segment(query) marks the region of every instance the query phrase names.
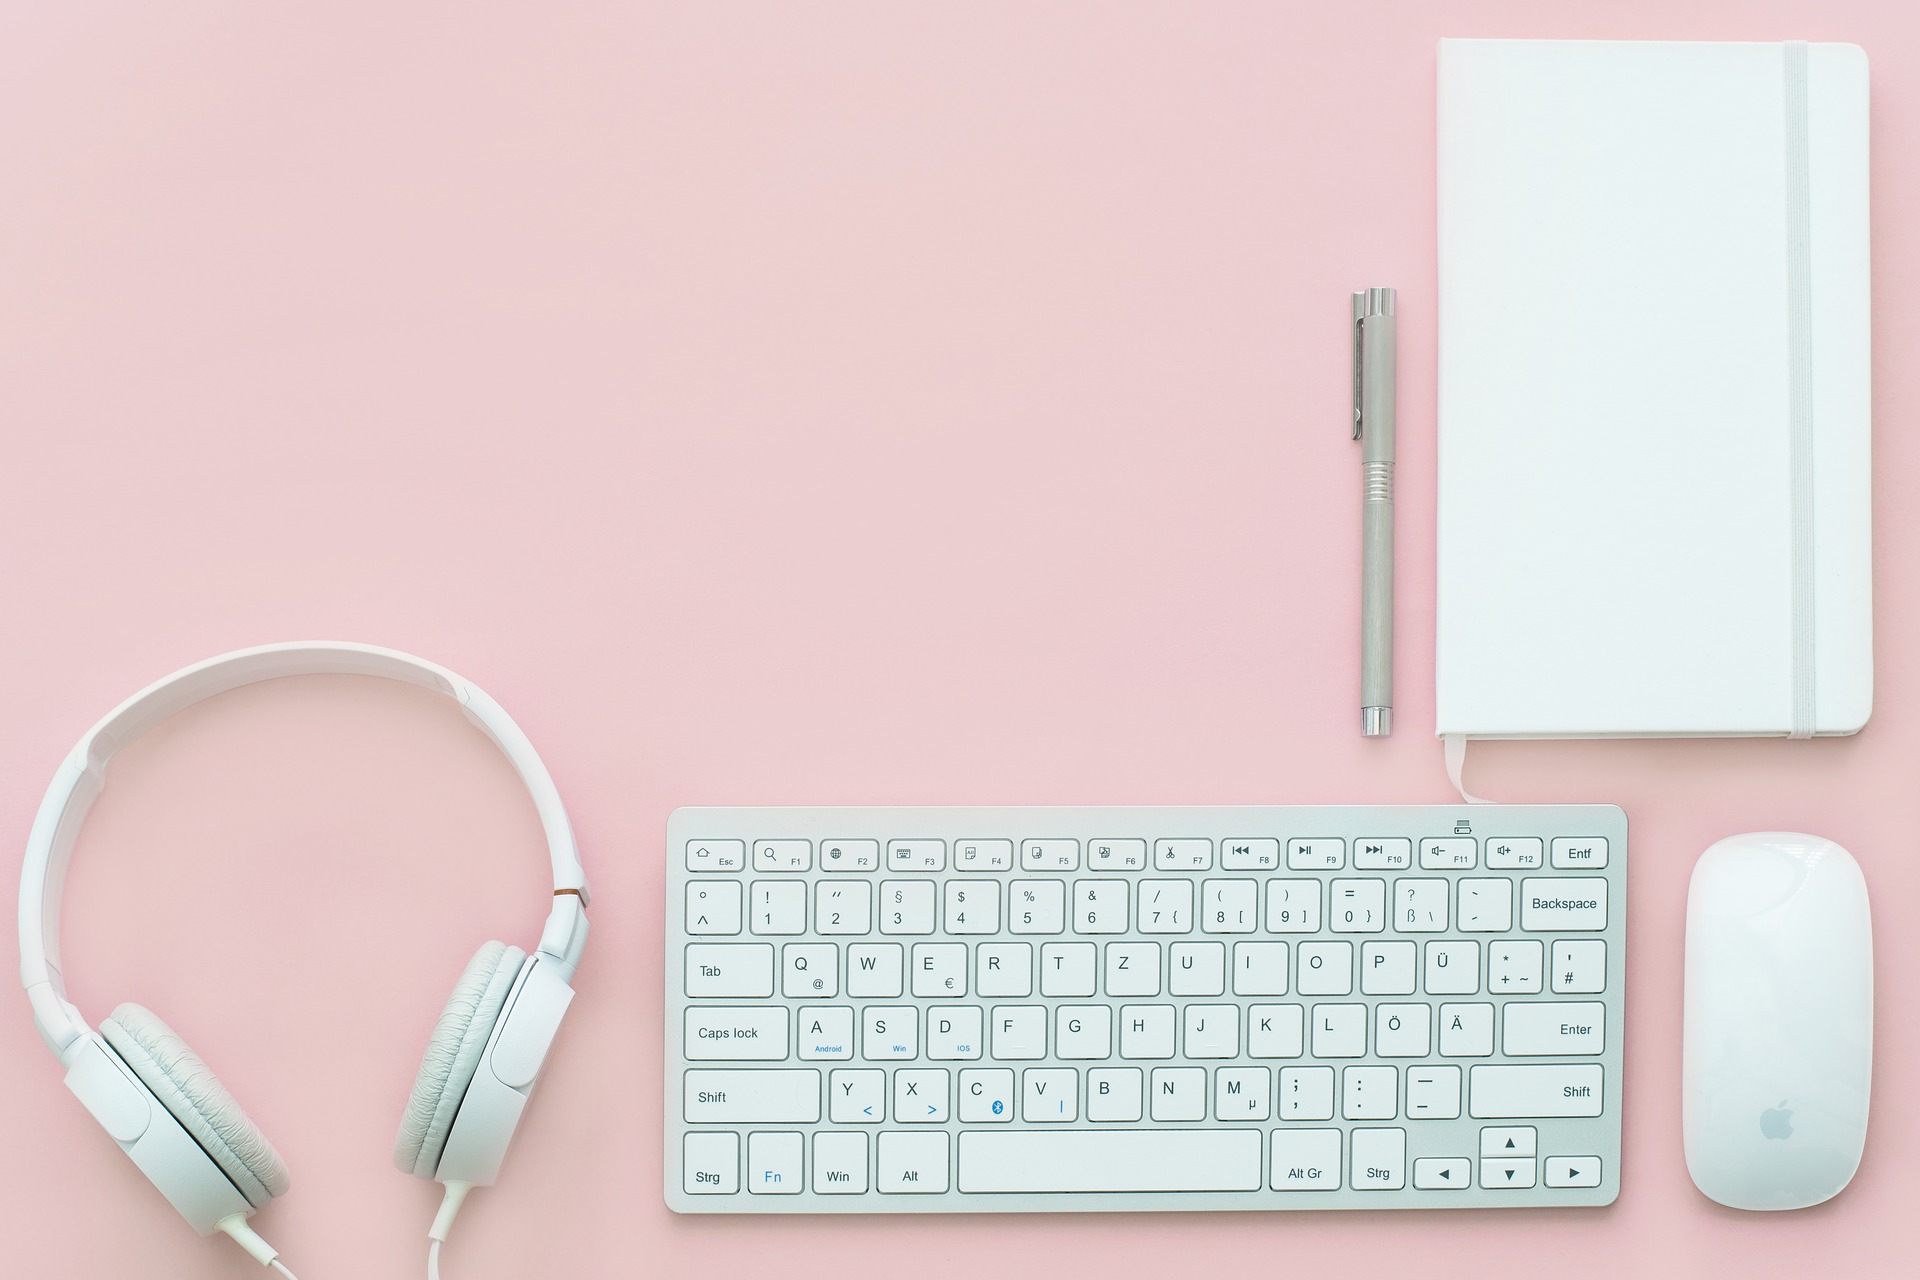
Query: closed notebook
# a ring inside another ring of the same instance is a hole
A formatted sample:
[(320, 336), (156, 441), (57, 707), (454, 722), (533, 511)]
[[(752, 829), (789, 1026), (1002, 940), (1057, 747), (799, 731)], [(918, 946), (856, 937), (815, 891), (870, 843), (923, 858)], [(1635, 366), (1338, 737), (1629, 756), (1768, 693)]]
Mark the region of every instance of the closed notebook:
[(1853, 45), (1446, 40), (1439, 45), (1439, 475), (1438, 730), (1444, 735), (1507, 737), (1810, 735), (1855, 733), (1871, 710), (1869, 256), (1867, 62)]

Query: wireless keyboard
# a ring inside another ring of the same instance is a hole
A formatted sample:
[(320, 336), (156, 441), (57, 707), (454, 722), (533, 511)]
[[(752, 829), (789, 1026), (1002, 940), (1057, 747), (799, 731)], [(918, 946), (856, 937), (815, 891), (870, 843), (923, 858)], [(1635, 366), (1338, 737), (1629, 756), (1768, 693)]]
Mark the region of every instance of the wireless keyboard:
[(1354, 807), (1171, 808), (687, 808), (668, 821), (665, 1199), (678, 1212), (930, 1212), (1596, 1206), (1618, 1195), (1627, 827), (1613, 806)]

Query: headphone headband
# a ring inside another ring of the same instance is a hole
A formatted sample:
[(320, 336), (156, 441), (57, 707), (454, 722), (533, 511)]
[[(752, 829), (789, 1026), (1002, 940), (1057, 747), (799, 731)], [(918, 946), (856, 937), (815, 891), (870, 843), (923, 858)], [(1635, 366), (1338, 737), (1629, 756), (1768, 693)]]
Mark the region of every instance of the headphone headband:
[(240, 650), (185, 667), (127, 699), (87, 732), (63, 761), (41, 803), (30, 834), (23, 867), (19, 909), (22, 976), (42, 1038), (59, 1054), (87, 1031), (87, 1022), (66, 999), (58, 952), (62, 889), (72, 849), (88, 811), (104, 787), (106, 769), (114, 755), (153, 727), (187, 707), (245, 685), (291, 676), (337, 674), (375, 676), (438, 691), (457, 701), (465, 714), (505, 755), (532, 798), (549, 846), (556, 897), (538, 949), (562, 962), (570, 976), (585, 942), (588, 891), (569, 822), (552, 778), (524, 732), (490, 696), (447, 669), (397, 650), (340, 642), (294, 642)]

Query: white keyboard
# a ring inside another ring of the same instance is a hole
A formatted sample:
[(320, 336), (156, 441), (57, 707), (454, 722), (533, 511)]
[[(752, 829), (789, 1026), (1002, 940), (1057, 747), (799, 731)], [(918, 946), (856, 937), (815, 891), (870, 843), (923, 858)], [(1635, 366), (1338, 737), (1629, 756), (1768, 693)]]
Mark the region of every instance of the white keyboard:
[(1618, 1196), (1625, 912), (1626, 817), (1614, 806), (679, 809), (668, 822), (665, 1196), (678, 1212), (928, 1212), (1592, 1206)]

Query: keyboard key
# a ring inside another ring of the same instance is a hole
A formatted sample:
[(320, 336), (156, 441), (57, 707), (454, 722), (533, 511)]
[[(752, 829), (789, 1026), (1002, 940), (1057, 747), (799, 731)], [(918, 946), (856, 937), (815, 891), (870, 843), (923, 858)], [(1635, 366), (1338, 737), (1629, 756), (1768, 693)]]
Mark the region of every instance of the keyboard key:
[(1154, 845), (1154, 864), (1156, 869), (1164, 871), (1202, 871), (1212, 868), (1214, 847), (1209, 839), (1158, 839)]
[(797, 1132), (755, 1132), (748, 1137), (747, 1188), (750, 1193), (764, 1195), (798, 1195), (804, 1190), (803, 1174), (804, 1136)]
[(1196, 1121), (1206, 1117), (1206, 1070), (1198, 1067), (1153, 1068), (1150, 1079), (1151, 1115), (1155, 1121)]
[(1139, 884), (1139, 932), (1153, 934), (1183, 934), (1191, 931), (1194, 884), (1191, 880), (1145, 880)]
[(919, 880), (915, 881), (888, 880), (881, 883), (880, 933), (884, 934), (905, 935), (923, 935), (933, 933), (935, 926), (935, 887), (932, 881)]
[(846, 990), (849, 996), (859, 998), (897, 998), (903, 993), (904, 949), (900, 944), (857, 944), (848, 947)]
[(1010, 883), (1007, 932), (1018, 934), (1059, 934), (1065, 930), (1065, 883), (1057, 880), (1018, 880)]
[(774, 987), (774, 948), (769, 944), (689, 944), (686, 950), (685, 980), (686, 994), (691, 997), (771, 997)]
[(1504, 837), (1488, 839), (1485, 852), (1487, 869), (1514, 870), (1540, 870), (1544, 863), (1543, 842), (1539, 837)]
[(1445, 837), (1441, 838), (1423, 838), (1419, 843), (1420, 867), (1425, 870), (1452, 870), (1473, 869), (1477, 864), (1477, 841), (1471, 837)]
[(1262, 1146), (1260, 1130), (1138, 1130), (970, 1131), (960, 1134), (958, 1184), (962, 1192), (1157, 1192), (1254, 1191), (1260, 1188)]
[(1448, 926), (1449, 882), (1442, 879), (1403, 879), (1395, 881), (1393, 922), (1395, 930), (1405, 933), (1431, 933), (1444, 932)]
[(1209, 879), (1202, 886), (1201, 928), (1203, 932), (1219, 934), (1242, 934), (1254, 932), (1257, 924), (1259, 893), (1257, 882), (1250, 880), (1221, 880)]
[(926, 1056), (931, 1060), (971, 1060), (983, 1057), (984, 1011), (978, 1006), (971, 1005), (931, 1006), (927, 1012), (927, 1033)]
[(821, 1071), (814, 1069), (691, 1069), (686, 1071), (683, 1097), (684, 1118), (688, 1123), (709, 1124), (736, 1122), (763, 1123), (816, 1123), (820, 1118)]
[(683, 1188), (688, 1194), (707, 1195), (724, 1195), (737, 1193), (739, 1185), (739, 1136), (734, 1133), (710, 1132), (694, 1132), (686, 1135), (683, 1150)]
[(886, 1071), (877, 1069), (845, 1069), (831, 1071), (828, 1082), (829, 1096), (829, 1115), (832, 1122), (844, 1124), (877, 1124), (886, 1120)]
[(854, 1012), (850, 1007), (832, 1006), (804, 1006), (796, 1011), (796, 1057), (805, 1060), (843, 1060), (853, 1057), (854, 1035)]
[(735, 935), (741, 931), (743, 894), (740, 882), (725, 880), (700, 880), (687, 885), (686, 908), (687, 932), (692, 935)]
[(1008, 1123), (1014, 1119), (1014, 1091), (1015, 1074), (1010, 1068), (964, 1069), (960, 1074), (959, 1118), (964, 1123)]
[(1300, 1005), (1258, 1004), (1248, 1007), (1248, 1033), (1247, 1056), (1254, 1058), (1299, 1058), (1303, 1052), (1303, 1009)]
[(1600, 878), (1528, 878), (1521, 882), (1521, 928), (1527, 931), (1577, 932), (1603, 930), (1607, 923), (1607, 881)]
[(1480, 1184), (1484, 1189), (1501, 1190), (1523, 1190), (1536, 1185), (1536, 1161), (1529, 1159), (1503, 1159), (1491, 1160), (1483, 1159), (1480, 1163), (1481, 1175)]
[(1425, 945), (1425, 967), (1423, 989), (1427, 995), (1470, 995), (1479, 992), (1479, 943), (1475, 941), (1449, 941), (1429, 941)]
[(968, 956), (966, 943), (932, 943), (915, 945), (912, 949), (912, 972), (911, 989), (915, 997), (956, 998), (966, 994)]
[(1405, 1186), (1406, 1164), (1406, 1131), (1398, 1128), (1354, 1129), (1350, 1136), (1351, 1149), (1350, 1186), (1355, 1190), (1402, 1190)]
[(1353, 990), (1354, 951), (1352, 943), (1344, 941), (1300, 942), (1296, 948), (1298, 968), (1295, 981), (1295, 989), (1302, 995), (1348, 995)]
[(979, 995), (987, 997), (1026, 997), (1032, 994), (1034, 960), (1032, 943), (980, 943), (976, 950), (975, 990)]
[(783, 1007), (690, 1006), (686, 1011), (684, 1032), (685, 1056), (691, 1060), (784, 1060), (788, 1053), (788, 1011)]
[(1345, 866), (1345, 841), (1339, 838), (1294, 838), (1287, 842), (1288, 868), (1295, 871), (1317, 871), (1338, 870)]
[(1176, 996), (1218, 996), (1224, 994), (1226, 951), (1221, 943), (1175, 943), (1170, 947), (1169, 993)]
[(1141, 1068), (1114, 1068), (1088, 1071), (1086, 1114), (1090, 1122), (1137, 1122), (1143, 1118), (1142, 1102), (1143, 1074)]
[(1530, 1126), (1490, 1126), (1482, 1129), (1480, 1140), (1480, 1155), (1484, 1158), (1531, 1158), (1536, 1155), (1537, 1129)]
[(1168, 1059), (1175, 1054), (1175, 1009), (1167, 1005), (1123, 1005), (1120, 1010), (1121, 1035), (1120, 1056), (1129, 1059)]
[(1055, 1056), (1063, 1060), (1101, 1060), (1112, 1056), (1112, 1031), (1113, 1009), (1107, 1005), (1062, 1005), (1056, 1009)]
[(1030, 1123), (1067, 1123), (1078, 1119), (1078, 1072), (1069, 1068), (1026, 1069), (1022, 1074), (1022, 1119)]
[(1161, 990), (1161, 944), (1148, 942), (1106, 943), (1104, 993), (1109, 996), (1157, 996)]
[(883, 1194), (942, 1194), (950, 1188), (950, 1136), (943, 1131), (881, 1133), (878, 1139), (878, 1169), (877, 1190)]
[(1230, 1004), (1186, 1005), (1182, 1047), (1186, 1057), (1194, 1059), (1215, 1059), (1236, 1057), (1239, 1053), (1239, 1006)]
[(1440, 1031), (1439, 1052), (1444, 1057), (1483, 1057), (1492, 1055), (1494, 1007), (1490, 1004), (1442, 1004), (1439, 1008)]
[(1375, 1055), (1384, 1058), (1422, 1058), (1429, 1055), (1431, 1048), (1431, 1007), (1425, 1004), (1411, 1003), (1379, 1004), (1375, 1012)]
[(1412, 942), (1367, 942), (1362, 945), (1360, 960), (1361, 988), (1364, 995), (1412, 995), (1416, 989), (1416, 965), (1417, 945)]
[(1544, 1181), (1547, 1186), (1557, 1188), (1597, 1187), (1601, 1181), (1602, 1162), (1599, 1156), (1554, 1156), (1544, 1161)]
[(1552, 1117), (1589, 1117), (1601, 1115), (1603, 1067), (1593, 1064), (1549, 1065), (1474, 1065), (1469, 1072), (1469, 1115), (1481, 1119)]
[(1597, 994), (1605, 990), (1606, 968), (1606, 942), (1596, 939), (1557, 940), (1552, 944), (1551, 965), (1551, 985), (1554, 992), (1564, 994)]
[(813, 1191), (818, 1194), (843, 1195), (864, 1194), (868, 1189), (867, 1140), (865, 1134), (844, 1132), (818, 1132), (814, 1138)]
[(869, 1061), (909, 1060), (918, 1056), (919, 1009), (915, 1006), (870, 1006), (862, 1012), (863, 1039), (862, 1056)]
[(1330, 1066), (1281, 1068), (1279, 1079), (1279, 1113), (1282, 1120), (1331, 1120), (1334, 1108), (1335, 1072)]
[(1605, 1048), (1605, 1005), (1599, 1002), (1541, 1003), (1514, 1002), (1504, 1005), (1502, 1051), (1509, 1057), (1536, 1056), (1599, 1056)]
[(1079, 845), (1076, 839), (1029, 839), (1021, 844), (1021, 868), (1026, 871), (1071, 871), (1079, 869)]
[(1382, 931), (1385, 926), (1385, 881), (1374, 879), (1335, 879), (1330, 885), (1330, 929), (1336, 933), (1369, 933)]
[(688, 841), (685, 851), (685, 863), (689, 872), (738, 872), (743, 869), (745, 860), (745, 842), (737, 839)]
[(948, 880), (945, 886), (944, 928), (947, 933), (959, 935), (993, 934), (1000, 932), (1000, 882), (992, 880), (969, 881), (963, 880)]
[(1082, 934), (1113, 934), (1126, 932), (1129, 927), (1129, 883), (1122, 880), (1081, 880), (1074, 883), (1073, 931)]
[(1003, 1060), (1028, 1060), (1046, 1057), (1047, 1010), (1045, 1006), (1027, 1005), (1023, 1006), (996, 1006), (991, 1011), (992, 1035), (992, 1057)]
[(1454, 1119), (1459, 1117), (1461, 1096), (1461, 1069), (1457, 1066), (1409, 1067), (1406, 1074), (1406, 1114), (1409, 1119)]
[(1398, 1112), (1398, 1069), (1390, 1066), (1353, 1066), (1342, 1069), (1342, 1116), (1350, 1120), (1384, 1120), (1397, 1118)]
[(1583, 838), (1555, 838), (1552, 842), (1552, 866), (1556, 869), (1576, 869), (1597, 870), (1606, 868), (1608, 859), (1608, 841), (1599, 837)]
[(1090, 870), (1136, 871), (1145, 869), (1147, 856), (1147, 842), (1143, 839), (1114, 839), (1089, 842), (1087, 863)]
[(1506, 879), (1482, 878), (1459, 880), (1456, 907), (1457, 928), (1462, 932), (1506, 932), (1512, 928), (1512, 882)]
[(1539, 993), (1542, 983), (1543, 945), (1537, 940), (1491, 942), (1488, 947), (1488, 989), (1490, 993), (1505, 995)]
[(944, 1069), (902, 1069), (894, 1073), (893, 1115), (897, 1123), (945, 1123), (949, 1117), (949, 1072)]
[(1361, 870), (1408, 870), (1412, 864), (1412, 840), (1405, 838), (1375, 838), (1356, 841), (1354, 847), (1354, 868)]
[(1013, 842), (1005, 839), (956, 841), (954, 851), (954, 869), (963, 872), (997, 872), (1011, 869), (1013, 857)]
[(1241, 996), (1284, 995), (1288, 989), (1288, 944), (1284, 942), (1239, 942), (1234, 945), (1233, 957), (1234, 993)]
[(1267, 1121), (1270, 1115), (1272, 1098), (1271, 1071), (1264, 1067), (1220, 1067), (1215, 1071), (1215, 1119), (1232, 1122)]
[(1267, 881), (1266, 900), (1266, 927), (1268, 932), (1294, 934), (1317, 933), (1321, 926), (1321, 886), (1318, 880), (1305, 879), (1297, 880), (1274, 878)]
[(812, 866), (812, 843), (806, 840), (782, 839), (756, 841), (753, 846), (754, 870), (766, 872), (805, 872)]
[(749, 928), (752, 933), (764, 935), (793, 935), (807, 932), (806, 900), (808, 887), (804, 881), (794, 880), (769, 881), (759, 880), (754, 882), (750, 893)]
[(1321, 1004), (1313, 1006), (1312, 1055), (1318, 1058), (1351, 1058), (1363, 1056), (1366, 1051), (1366, 1026), (1369, 1008), (1363, 1004)]
[(1335, 1191), (1340, 1189), (1342, 1132), (1337, 1129), (1306, 1130), (1282, 1128), (1273, 1131), (1270, 1185), (1274, 1190)]
[(1414, 1185), (1417, 1190), (1437, 1190), (1460, 1189), (1470, 1186), (1472, 1181), (1471, 1162), (1464, 1157), (1415, 1159), (1413, 1166)]
[(1268, 838), (1224, 840), (1221, 847), (1221, 867), (1227, 870), (1273, 870), (1279, 868), (1280, 846), (1278, 839)]
[(1050, 943), (1042, 946), (1040, 963), (1041, 995), (1049, 997), (1082, 997), (1094, 995), (1096, 987), (1097, 945), (1092, 943)]
[(946, 850), (944, 841), (935, 839), (898, 839), (889, 841), (887, 847), (887, 869), (891, 871), (936, 872), (945, 869)]
[(816, 913), (815, 932), (825, 935), (864, 935), (872, 929), (872, 884), (866, 881), (825, 882), (816, 888)]
[(869, 839), (823, 841), (821, 846), (820, 869), (826, 872), (869, 872), (878, 869), (880, 853), (878, 841)]

